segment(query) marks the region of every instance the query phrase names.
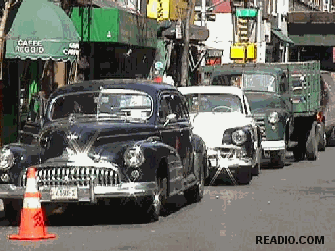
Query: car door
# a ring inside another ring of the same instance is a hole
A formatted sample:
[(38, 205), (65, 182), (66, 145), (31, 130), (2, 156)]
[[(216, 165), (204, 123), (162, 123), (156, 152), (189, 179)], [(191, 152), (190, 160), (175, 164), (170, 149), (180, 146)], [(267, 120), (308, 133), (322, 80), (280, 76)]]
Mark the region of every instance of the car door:
[[(158, 110), (158, 121), (157, 123), (160, 135), (163, 143), (169, 146), (170, 150), (170, 153), (168, 157), (169, 175), (170, 186), (169, 187), (169, 193), (171, 194), (182, 189), (183, 187), (183, 182), (184, 178), (183, 174), (184, 170), (182, 157), (180, 155), (181, 152), (180, 147), (182, 146), (181, 141), (181, 129), (180, 124), (177, 120), (177, 112), (173, 103), (174, 94), (170, 92), (164, 92), (159, 95)], [(172, 115), (175, 115), (175, 118), (171, 119), (167, 119)]]
[(178, 143), (176, 144), (178, 153), (182, 160), (183, 166), (183, 175), (186, 180), (192, 173), (192, 160), (191, 156), (192, 152), (191, 137), (191, 125), (189, 120), (189, 116), (185, 101), (182, 95), (178, 94), (174, 94), (171, 100), (171, 107), (173, 112), (176, 113), (176, 118), (179, 132), (178, 137), (179, 135)]

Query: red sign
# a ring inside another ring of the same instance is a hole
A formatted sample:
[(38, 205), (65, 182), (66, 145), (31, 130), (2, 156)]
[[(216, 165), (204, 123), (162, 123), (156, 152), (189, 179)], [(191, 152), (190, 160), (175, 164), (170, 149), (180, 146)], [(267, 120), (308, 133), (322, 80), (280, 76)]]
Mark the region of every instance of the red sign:
[(217, 65), (221, 65), (221, 57), (217, 57), (213, 58), (207, 58), (206, 61), (206, 65), (209, 66)]
[(216, 13), (230, 13), (232, 12), (231, 3), (230, 1), (214, 0), (212, 0), (212, 4), (215, 5), (214, 10), (213, 12)]
[(333, 63), (335, 63), (335, 47), (333, 47)]

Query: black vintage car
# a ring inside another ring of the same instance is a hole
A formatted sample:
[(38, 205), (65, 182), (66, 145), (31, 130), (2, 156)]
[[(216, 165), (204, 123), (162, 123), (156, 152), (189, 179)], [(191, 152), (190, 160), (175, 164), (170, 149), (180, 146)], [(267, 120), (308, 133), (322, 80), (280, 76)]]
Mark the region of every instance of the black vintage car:
[(141, 206), (138, 211), (156, 221), (168, 197), (183, 192), (189, 202), (199, 202), (203, 195), (204, 181), (208, 173), (206, 163), (206, 149), (203, 141), (199, 136), (192, 134), (188, 111), (183, 97), (173, 86), (137, 80), (102, 80), (84, 82), (58, 89), (49, 97), (43, 117), (38, 124), (26, 123), (21, 143), (15, 143), (3, 146), (0, 156), (0, 197), (4, 202), (6, 218), (12, 222), (18, 219), (26, 183), (26, 169), (32, 166), (37, 168), (38, 187), (41, 194), (41, 202), (46, 205), (75, 203), (111, 205), (119, 199), (136, 201)]

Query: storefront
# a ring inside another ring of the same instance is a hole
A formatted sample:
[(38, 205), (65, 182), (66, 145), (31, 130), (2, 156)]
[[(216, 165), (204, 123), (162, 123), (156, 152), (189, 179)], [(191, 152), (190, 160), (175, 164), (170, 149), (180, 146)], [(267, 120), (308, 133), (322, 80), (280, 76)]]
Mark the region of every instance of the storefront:
[(79, 73), (83, 79), (130, 78), (146, 78), (149, 74), (154, 58), (157, 42), (157, 21), (143, 16), (128, 12), (127, 10), (118, 8), (104, 8), (74, 7), (70, 15), (72, 20), (80, 36), (80, 45), (81, 51), (80, 56)]
[(75, 63), (79, 56), (79, 36), (71, 20), (62, 9), (53, 3), (47, 0), (24, 0), (20, 6), (7, 36), (5, 57), (6, 67), (4, 70), (4, 81), (3, 96), (4, 116), (2, 138), (4, 144), (19, 140), (19, 133), (26, 121), (37, 119), (41, 108), (37, 98), (40, 91), (44, 91), (46, 97), (57, 87), (67, 84), (71, 72), (75, 72)]

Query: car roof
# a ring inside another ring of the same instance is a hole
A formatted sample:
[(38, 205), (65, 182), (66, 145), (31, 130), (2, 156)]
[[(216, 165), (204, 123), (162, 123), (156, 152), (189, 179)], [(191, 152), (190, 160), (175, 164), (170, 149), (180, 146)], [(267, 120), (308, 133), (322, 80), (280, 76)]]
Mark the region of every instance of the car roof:
[(97, 91), (104, 89), (131, 89), (146, 92), (150, 94), (150, 95), (154, 95), (159, 92), (163, 90), (178, 90), (174, 86), (167, 84), (161, 83), (157, 83), (153, 81), (149, 80), (135, 79), (106, 79), (102, 80), (92, 80), (80, 82), (59, 88), (52, 93), (50, 97), (53, 98), (63, 94), (74, 92)]
[(183, 95), (195, 93), (206, 93), (210, 94), (215, 93), (220, 93), (231, 94), (239, 96), (242, 96), (244, 92), (244, 91), (237, 87), (227, 86), (192, 86), (190, 87), (181, 87), (177, 89), (183, 94)]
[(231, 75), (245, 73), (253, 74), (257, 73), (268, 74), (274, 74), (279, 75), (283, 73), (283, 69), (276, 67), (271, 68), (260, 65), (261, 66), (256, 67), (253, 65), (247, 65), (243, 67), (244, 66), (236, 65), (238, 66), (229, 67), (225, 66), (214, 68), (213, 73), (213, 77), (217, 77), (216, 76), (225, 74), (226, 75)]

